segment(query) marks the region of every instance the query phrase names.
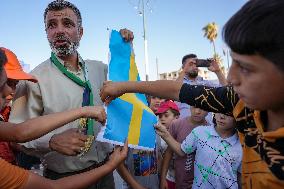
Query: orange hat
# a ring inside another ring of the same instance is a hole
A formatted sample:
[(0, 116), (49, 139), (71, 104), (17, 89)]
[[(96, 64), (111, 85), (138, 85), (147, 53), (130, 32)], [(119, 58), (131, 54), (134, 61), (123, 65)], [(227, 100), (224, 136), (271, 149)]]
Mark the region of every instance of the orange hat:
[(7, 58), (7, 61), (4, 66), (7, 76), (7, 78), (11, 79), (20, 80), (28, 80), (33, 82), (37, 82), (37, 79), (33, 76), (23, 71), (23, 70), (18, 60), (16, 55), (11, 51), (10, 50), (3, 47), (0, 48), (4, 51)]

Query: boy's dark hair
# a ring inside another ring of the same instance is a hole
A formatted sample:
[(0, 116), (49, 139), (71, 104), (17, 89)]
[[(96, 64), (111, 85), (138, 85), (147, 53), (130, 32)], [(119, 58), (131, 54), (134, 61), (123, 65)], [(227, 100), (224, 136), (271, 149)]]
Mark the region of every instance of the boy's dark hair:
[(73, 4), (67, 1), (63, 0), (55, 0), (48, 4), (47, 8), (45, 9), (44, 16), (44, 22), (46, 25), (45, 20), (46, 22), (46, 16), (49, 11), (59, 11), (64, 9), (69, 8), (73, 10), (77, 17), (79, 29), (82, 25), (82, 19), (81, 14), (78, 8)]
[(184, 56), (183, 55), (182, 61), (182, 65), (184, 65), (185, 61), (190, 58), (196, 58), (198, 57), (194, 54), (188, 54)]
[(180, 112), (172, 109), (168, 109), (175, 115), (173, 116), (179, 116), (180, 114)]
[(5, 63), (7, 62), (7, 58), (4, 51), (0, 48), (0, 72), (2, 73), (3, 68)]
[(228, 21), (224, 27), (223, 32), (223, 36), (224, 40), (231, 49), (233, 51), (240, 54), (253, 55), (260, 55), (272, 62), (279, 68), (284, 71), (284, 27), (283, 23), (284, 17), (284, 0), (250, 0)]

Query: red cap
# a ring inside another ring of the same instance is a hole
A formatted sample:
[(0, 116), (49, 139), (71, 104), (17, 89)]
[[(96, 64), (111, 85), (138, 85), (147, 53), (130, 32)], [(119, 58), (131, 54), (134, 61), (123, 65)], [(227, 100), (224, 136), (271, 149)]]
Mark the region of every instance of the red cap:
[(161, 103), (159, 107), (156, 112), (156, 115), (164, 113), (168, 110), (171, 109), (176, 111), (179, 112), (179, 109), (177, 105), (172, 100), (168, 100), (166, 101)]
[(23, 71), (23, 70), (18, 60), (16, 55), (11, 51), (8, 49), (1, 47), (1, 50), (3, 50), (7, 58), (7, 61), (4, 66), (5, 70), (7, 74), (7, 78), (11, 79), (20, 80), (28, 80), (33, 82), (37, 82), (37, 79), (33, 76)]

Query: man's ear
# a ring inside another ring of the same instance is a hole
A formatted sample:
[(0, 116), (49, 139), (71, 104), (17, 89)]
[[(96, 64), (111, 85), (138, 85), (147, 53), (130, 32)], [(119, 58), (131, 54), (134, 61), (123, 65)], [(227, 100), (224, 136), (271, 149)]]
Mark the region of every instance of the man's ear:
[(79, 35), (81, 40), (81, 36), (82, 37), (84, 32), (83, 31), (83, 27), (80, 27), (79, 30)]

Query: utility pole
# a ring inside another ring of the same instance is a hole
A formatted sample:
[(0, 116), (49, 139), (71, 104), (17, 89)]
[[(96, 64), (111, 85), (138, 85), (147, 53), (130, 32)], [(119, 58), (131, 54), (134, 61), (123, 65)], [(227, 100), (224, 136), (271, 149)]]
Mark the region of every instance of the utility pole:
[(144, 50), (144, 57), (145, 75), (145, 80), (148, 81), (149, 79), (149, 65), (148, 48), (147, 34), (146, 13), (148, 8), (152, 13), (152, 9), (150, 7), (150, 1), (152, 0), (128, 0), (130, 4), (134, 6), (134, 8), (138, 10), (138, 13), (141, 17), (142, 15), (143, 27), (143, 32)]
[(149, 79), (149, 67), (148, 52), (148, 45), (146, 35), (146, 18), (145, 9), (144, 0), (142, 0), (142, 8), (143, 24), (143, 31), (144, 47), (144, 53), (145, 69), (145, 76), (147, 82)]

